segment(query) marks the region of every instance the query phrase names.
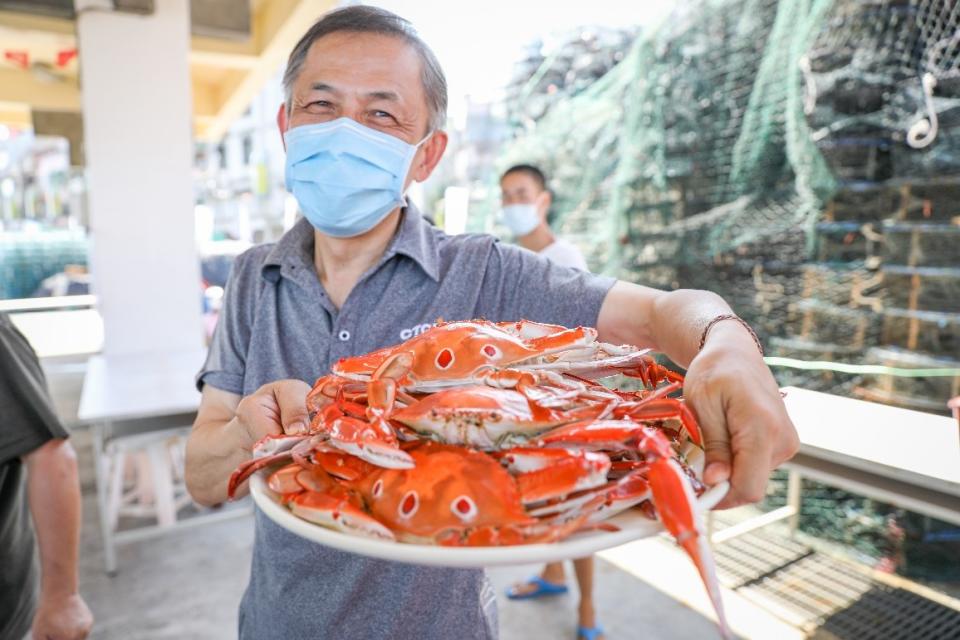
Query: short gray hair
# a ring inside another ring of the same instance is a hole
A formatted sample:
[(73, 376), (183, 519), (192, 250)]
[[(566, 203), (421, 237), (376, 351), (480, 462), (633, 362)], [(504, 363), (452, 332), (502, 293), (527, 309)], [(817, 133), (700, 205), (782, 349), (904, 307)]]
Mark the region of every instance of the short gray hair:
[(420, 37), (410, 22), (392, 12), (376, 7), (356, 5), (329, 12), (312, 25), (292, 50), (283, 77), (283, 85), (287, 111), (291, 109), (293, 85), (299, 75), (311, 45), (321, 37), (339, 32), (380, 34), (400, 38), (415, 49), (420, 58), (422, 67), (421, 78), (429, 112), (428, 126), (430, 131), (441, 129), (445, 125), (447, 106), (447, 83), (440, 64), (433, 52)]

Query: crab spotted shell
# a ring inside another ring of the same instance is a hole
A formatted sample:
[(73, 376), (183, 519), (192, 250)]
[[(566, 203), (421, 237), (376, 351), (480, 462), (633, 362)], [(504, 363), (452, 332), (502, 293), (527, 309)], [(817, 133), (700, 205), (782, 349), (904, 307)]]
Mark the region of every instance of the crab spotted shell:
[[(479, 321), (442, 324), (402, 344), (398, 347), (413, 354), (413, 365), (407, 375), (410, 379), (424, 381), (444, 379), (466, 379), (485, 367), (501, 367), (544, 354), (544, 350), (497, 324)], [(397, 346), (379, 350), (363, 356), (341, 360), (333, 368), (334, 374), (353, 379), (367, 379), (390, 356), (398, 351)]]
[(485, 454), (460, 447), (429, 442), (425, 442), (409, 451), (416, 465), (410, 469), (378, 469), (365, 478), (359, 486), (372, 516), (384, 524), (402, 540), (433, 542), (445, 534), (486, 527), (503, 527), (531, 525), (537, 521), (524, 511), (514, 479), (501, 465)]

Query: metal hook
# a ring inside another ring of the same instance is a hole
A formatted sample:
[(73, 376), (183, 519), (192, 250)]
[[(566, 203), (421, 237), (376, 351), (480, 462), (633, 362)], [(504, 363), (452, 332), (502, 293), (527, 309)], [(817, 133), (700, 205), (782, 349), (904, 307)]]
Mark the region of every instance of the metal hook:
[(906, 141), (909, 146), (915, 149), (925, 148), (933, 142), (938, 132), (938, 121), (932, 98), (933, 90), (937, 83), (936, 79), (932, 73), (926, 72), (922, 78), (922, 85), (924, 93), (924, 100), (929, 118), (923, 118), (914, 123), (907, 132)]

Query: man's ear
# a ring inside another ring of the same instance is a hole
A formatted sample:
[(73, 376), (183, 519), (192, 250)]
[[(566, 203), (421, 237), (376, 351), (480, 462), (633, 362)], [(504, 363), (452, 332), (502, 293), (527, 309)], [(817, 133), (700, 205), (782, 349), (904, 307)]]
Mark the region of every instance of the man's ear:
[(541, 210), (543, 214), (543, 219), (546, 220), (547, 215), (552, 205), (552, 193), (548, 190), (544, 190), (540, 196), (542, 199), (542, 206)]
[(432, 134), (430, 138), (424, 142), (420, 148), (414, 161), (414, 165), (411, 170), (410, 177), (418, 182), (423, 182), (429, 177), (442, 157), (448, 142), (448, 136), (444, 131), (438, 130)]
[(282, 143), (285, 151), (286, 149), (284, 135), (287, 129), (288, 119), (286, 105), (282, 102), (277, 113), (276, 119)]

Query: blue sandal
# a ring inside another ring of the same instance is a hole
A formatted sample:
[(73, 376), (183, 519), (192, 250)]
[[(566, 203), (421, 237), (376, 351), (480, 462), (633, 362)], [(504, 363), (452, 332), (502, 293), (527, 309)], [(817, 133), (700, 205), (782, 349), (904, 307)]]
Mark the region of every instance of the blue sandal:
[(596, 625), (598, 626), (590, 627), (578, 626), (577, 631), (577, 640), (597, 640), (598, 637), (604, 633), (602, 626)]
[(545, 580), (540, 576), (536, 576), (529, 579), (527, 583), (537, 586), (535, 590), (524, 593), (519, 593), (515, 587), (508, 588), (506, 592), (507, 597), (512, 600), (532, 599), (546, 596), (567, 594), (569, 588), (565, 585), (552, 583)]

